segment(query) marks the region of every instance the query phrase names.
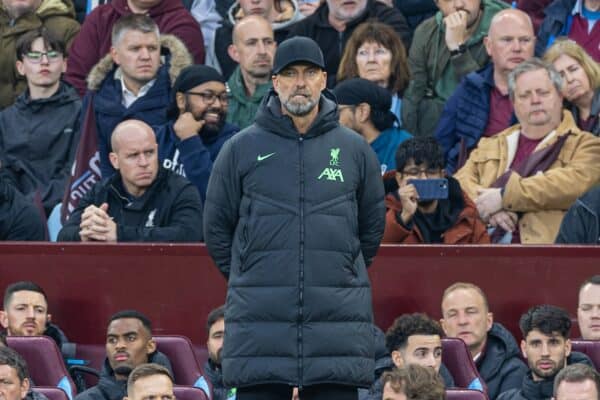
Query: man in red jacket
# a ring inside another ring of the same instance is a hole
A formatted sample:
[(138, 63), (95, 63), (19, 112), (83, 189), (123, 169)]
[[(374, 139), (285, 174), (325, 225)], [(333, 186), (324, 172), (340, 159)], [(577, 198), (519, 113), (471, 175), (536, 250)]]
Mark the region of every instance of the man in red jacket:
[(86, 83), (86, 77), (94, 65), (109, 52), (111, 45), (111, 32), (114, 24), (120, 17), (134, 13), (148, 15), (157, 25), (161, 34), (171, 34), (182, 40), (197, 64), (203, 64), (205, 55), (202, 35), (199, 24), (184, 7), (181, 0), (112, 0), (111, 3), (98, 6), (87, 16), (79, 34), (74, 41), (70, 49), (69, 58), (65, 79), (77, 89), (81, 96), (85, 95)]
[(414, 244), (419, 243), (467, 244), (472, 243), (490, 243), (485, 224), (480, 220), (474, 204), (463, 192), (458, 182), (453, 177), (448, 177), (448, 198), (444, 199), (423, 201), (419, 199), (419, 194), (412, 180), (440, 178), (445, 177), (443, 152), (438, 143), (432, 137), (418, 137), (401, 143), (396, 153), (396, 180), (400, 189), (386, 196), (386, 224), (383, 242)]

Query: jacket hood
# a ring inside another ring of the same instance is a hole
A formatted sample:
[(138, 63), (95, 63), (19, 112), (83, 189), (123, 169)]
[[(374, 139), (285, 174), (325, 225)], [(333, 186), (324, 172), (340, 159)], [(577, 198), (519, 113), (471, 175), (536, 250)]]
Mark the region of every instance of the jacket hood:
[[(272, 88), (260, 104), (256, 118), (255, 123), (266, 130), (284, 137), (293, 138), (297, 138), (299, 134), (296, 129), (291, 118), (281, 113), (281, 104), (278, 96)], [(337, 107), (333, 94), (326, 88), (321, 94), (319, 102), (319, 111), (315, 119), (303, 137), (308, 139), (322, 134), (331, 130), (339, 126)]]
[(27, 90), (16, 98), (14, 106), (21, 110), (28, 110), (33, 113), (35, 113), (44, 107), (45, 105), (55, 103), (59, 106), (81, 100), (80, 98), (75, 90), (69, 85), (63, 82), (61, 82), (57, 91), (51, 96), (47, 98), (35, 99), (30, 99), (29, 90)]
[(72, 2), (67, 0), (43, 0), (41, 4), (37, 10), (36, 9), (36, 14), (42, 18), (46, 18), (50, 16), (57, 16), (61, 15), (69, 17), (75, 18), (75, 9)]
[[(172, 86), (175, 80), (183, 68), (193, 63), (192, 57), (183, 42), (173, 35), (163, 34), (160, 39), (161, 49), (161, 54), (167, 52), (164, 63), (169, 64), (169, 75)], [(98, 90), (104, 80), (108, 75), (116, 66), (113, 61), (111, 55), (107, 54), (93, 67), (88, 76), (87, 81), (87, 86), (89, 90)]]
[(44, 335), (48, 336), (56, 342), (58, 347), (62, 350), (63, 345), (69, 342), (67, 337), (63, 331), (57, 325), (49, 322), (44, 333)]
[[(175, 10), (184, 8), (183, 3), (179, 0), (161, 0), (156, 6), (152, 8), (148, 11), (148, 15), (154, 19), (155, 17), (171, 12)], [(112, 0), (109, 4), (121, 15), (126, 15), (131, 13), (126, 0)]]
[(491, 377), (496, 375), (500, 370), (505, 360), (514, 357), (520, 357), (520, 350), (516, 341), (510, 332), (502, 325), (500, 323), (494, 322), (491, 329), (488, 332), (484, 358), (478, 367), (481, 376)]
[[(500, 0), (482, 0), (481, 5), (483, 12), (476, 31), (473, 34), (467, 41), (468, 45), (482, 41), (487, 34), (493, 17), (496, 13), (504, 9), (508, 8), (509, 5)], [(440, 10), (435, 15), (435, 20), (442, 31), (446, 31), (444, 25), (442, 22), (444, 17)]]
[[(272, 22), (273, 31), (287, 27), (305, 17), (300, 12), (296, 0), (279, 0), (283, 11), (278, 15), (276, 20)], [(236, 0), (228, 10), (228, 19), (230, 24), (233, 25), (245, 16), (244, 13), (239, 4), (239, 0)]]

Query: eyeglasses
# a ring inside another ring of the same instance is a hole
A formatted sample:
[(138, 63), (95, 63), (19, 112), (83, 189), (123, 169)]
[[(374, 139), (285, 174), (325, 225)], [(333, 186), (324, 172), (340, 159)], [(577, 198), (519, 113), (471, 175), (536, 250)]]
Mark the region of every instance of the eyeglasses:
[(402, 171), (402, 174), (408, 176), (412, 177), (416, 177), (424, 175), (427, 177), (439, 176), (441, 173), (441, 169), (437, 168), (420, 169), (418, 168), (410, 168)]
[(201, 96), (203, 100), (206, 104), (212, 104), (218, 98), (221, 103), (228, 103), (230, 99), (230, 94), (226, 92), (222, 92), (218, 94), (211, 91), (201, 92), (193, 92), (189, 91), (185, 94)]
[(62, 57), (62, 53), (54, 50), (49, 51), (45, 52), (34, 51), (30, 51), (24, 54), (24, 57), (28, 59), (30, 62), (38, 64), (42, 61), (43, 56), (46, 56), (48, 62), (54, 62), (59, 61)]

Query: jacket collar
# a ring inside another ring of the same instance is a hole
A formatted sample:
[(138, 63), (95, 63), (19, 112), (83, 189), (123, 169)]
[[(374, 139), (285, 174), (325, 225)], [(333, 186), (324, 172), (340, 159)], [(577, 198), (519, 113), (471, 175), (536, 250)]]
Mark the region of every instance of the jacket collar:
[[(172, 35), (161, 35), (160, 41), (161, 47), (161, 52), (165, 51), (167, 55), (166, 57), (165, 64), (168, 65), (169, 78), (172, 85), (182, 69), (187, 66), (193, 63), (192, 58), (184, 43), (179, 39)], [(106, 77), (115, 70), (115, 65), (110, 54), (107, 54), (93, 67), (88, 76), (87, 81), (87, 89), (97, 91)]]
[(136, 198), (127, 193), (122, 183), (122, 179), (120, 173), (117, 171), (109, 180), (108, 184), (109, 190), (125, 204), (127, 209), (136, 211), (143, 210), (148, 202), (155, 196), (156, 192), (159, 192), (163, 187), (167, 177), (168, 171), (160, 166), (159, 167), (156, 178), (149, 188), (144, 193), (142, 196)]

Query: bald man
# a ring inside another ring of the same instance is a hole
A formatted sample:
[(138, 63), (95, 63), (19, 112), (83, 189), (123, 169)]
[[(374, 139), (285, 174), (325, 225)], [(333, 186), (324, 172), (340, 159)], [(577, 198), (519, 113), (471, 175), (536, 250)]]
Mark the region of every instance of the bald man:
[(155, 134), (150, 126), (140, 120), (128, 120), (118, 124), (111, 136), (111, 145), (113, 150), (109, 155), (110, 162), (117, 171), (115, 175), (98, 183), (83, 197), (58, 236), (58, 241), (142, 242), (193, 242), (202, 240), (202, 203), (197, 190), (187, 179), (172, 172), (159, 167)]
[(498, 12), (493, 18), (484, 44), (491, 61), (484, 69), (468, 74), (455, 91), (446, 104), (438, 125), (435, 136), (444, 149), (447, 173), (453, 173), (461, 167), (471, 149), (475, 148), (480, 138), (492, 136), (515, 124), (516, 120), (511, 102), (508, 95), (508, 75), (517, 65), (533, 56), (535, 45), (535, 37), (532, 23), (528, 15), (518, 9), (509, 9)]
[(228, 49), (229, 55), (238, 65), (227, 82), (231, 92), (227, 121), (234, 124), (243, 129), (253, 123), (259, 105), (262, 99), (271, 87), (271, 73), (276, 46), (273, 30), (269, 21), (260, 15), (249, 15), (236, 24), (233, 31), (233, 42)]

